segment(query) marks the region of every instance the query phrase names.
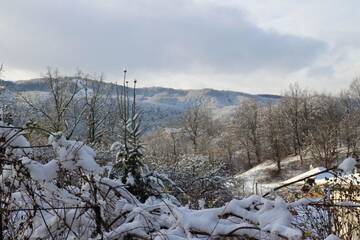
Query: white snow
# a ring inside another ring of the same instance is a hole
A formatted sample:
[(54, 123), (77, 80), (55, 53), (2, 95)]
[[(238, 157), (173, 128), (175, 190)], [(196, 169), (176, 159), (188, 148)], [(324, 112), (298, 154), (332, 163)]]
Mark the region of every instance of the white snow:
[[(298, 175), (294, 177), (282, 182), (282, 184), (286, 184), (292, 182), (308, 177), (314, 174), (316, 174), (325, 170), (327, 169), (323, 167), (317, 167)], [(327, 178), (332, 178), (333, 176), (333, 174), (327, 172), (314, 176), (315, 180), (321, 180)], [(298, 183), (298, 184), (302, 184), (305, 182), (303, 181), (299, 182)]]
[[(243, 173), (236, 175), (234, 179), (240, 180), (240, 186), (236, 186), (239, 188), (240, 192), (244, 191), (247, 195), (250, 194), (256, 193), (256, 186), (258, 189), (258, 193), (261, 194), (270, 191), (274, 188), (283, 184), (281, 179), (275, 179), (270, 177), (269, 175), (272, 172), (276, 171), (277, 167), (275, 161), (267, 160)], [(289, 157), (281, 161), (281, 164), (283, 169), (281, 173), (282, 178), (292, 177), (302, 173), (302, 169), (292, 170), (290, 165), (298, 164), (300, 160), (298, 156), (293, 157)]]
[(323, 240), (342, 240), (340, 238), (333, 234), (330, 235), (326, 238)]
[(59, 133), (53, 133), (49, 138), (49, 144), (53, 145), (58, 157), (59, 162), (64, 169), (72, 170), (77, 167), (83, 168), (87, 171), (94, 173), (99, 173), (104, 170), (97, 164), (95, 160), (96, 154), (94, 150), (80, 141), (66, 140), (62, 133), (58, 132)]
[[(44, 239), (51, 238), (48, 232), (48, 228), (56, 235), (65, 232), (69, 232), (68, 239), (96, 239), (102, 237), (106, 239), (123, 239), (127, 236), (151, 239), (174, 239), (178, 240), (189, 239), (206, 239), (229, 235), (234, 236), (244, 236), (256, 239), (278, 239), (279, 237), (294, 240), (299, 240), (303, 238), (302, 231), (294, 224), (294, 216), (291, 210), (295, 207), (312, 203), (307, 199), (302, 199), (295, 202), (287, 202), (278, 196), (275, 200), (265, 199), (259, 195), (254, 195), (241, 199), (234, 199), (219, 208), (205, 208), (203, 201), (199, 201), (200, 210), (196, 210), (177, 206), (168, 199), (159, 199), (155, 196), (151, 196), (148, 200), (142, 203), (126, 189), (120, 179), (110, 179), (101, 175), (102, 169), (95, 161), (96, 154), (93, 149), (79, 141), (66, 140), (62, 133), (54, 133), (49, 139), (57, 155), (55, 159), (43, 164), (20, 154), (15, 165), (5, 165), (0, 176), (2, 189), (8, 190), (3, 181), (17, 182), (11, 193), (11, 201), (9, 201), (9, 208), (24, 207), (44, 207), (79, 206), (84, 208), (78, 211), (74, 209), (39, 211), (35, 211), (30, 225), (33, 231), (29, 231), (29, 239)], [(102, 220), (108, 225), (107, 229), (102, 229), (103, 236), (92, 236), (96, 231), (95, 210), (93, 206), (98, 206)], [(64, 169), (71, 176), (75, 176), (79, 179), (70, 184), (66, 182), (66, 187), (62, 187), (57, 181), (62, 181), (58, 177), (58, 172)], [(127, 179), (127, 184), (133, 184), (133, 176), (129, 175)], [(335, 240), (339, 238), (327, 238), (327, 240)], [(66, 228), (71, 225), (71, 231)], [(23, 175), (25, 168), (27, 175)], [(17, 213), (11, 216), (15, 218)]]
[(8, 128), (0, 128), (0, 137), (5, 137), (6, 144), (5, 147), (9, 147), (6, 149), (7, 153), (7, 154), (12, 153), (20, 156), (26, 156), (31, 154), (32, 150), (29, 148), (30, 144), (27, 140), (23, 135), (23, 131), (20, 129), (14, 128), (10, 128), (14, 126), (5, 124), (3, 121), (0, 121), (0, 126), (10, 127)]
[(135, 184), (135, 180), (132, 174), (130, 173), (132, 172), (129, 172), (127, 177), (126, 180), (126, 184), (131, 185), (129, 186), (133, 186)]
[(205, 200), (202, 198), (198, 200), (198, 204), (200, 209), (204, 209), (205, 207)]
[(58, 164), (56, 160), (52, 160), (46, 164), (42, 164), (38, 162), (32, 160), (26, 157), (22, 157), (22, 163), (28, 170), (33, 179), (40, 181), (49, 181), (54, 179), (57, 177), (57, 173), (59, 169)]
[(339, 169), (346, 173), (346, 174), (350, 174), (352, 173), (354, 169), (357, 164), (357, 162), (354, 158), (350, 157), (349, 157), (345, 159), (344, 159), (342, 163), (338, 166), (338, 170)]

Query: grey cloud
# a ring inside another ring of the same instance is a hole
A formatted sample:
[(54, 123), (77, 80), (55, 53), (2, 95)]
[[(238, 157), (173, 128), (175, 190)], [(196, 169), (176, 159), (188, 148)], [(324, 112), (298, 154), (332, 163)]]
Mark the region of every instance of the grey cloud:
[(334, 75), (335, 71), (335, 69), (331, 66), (325, 65), (327, 66), (323, 66), (313, 67), (308, 70), (307, 75), (311, 77), (330, 77)]
[(295, 71), (308, 66), (327, 50), (326, 43), (313, 39), (281, 34), (274, 31), (265, 31), (248, 20), (245, 13), (238, 10), (187, 0), (159, 0), (155, 1), (143, 0), (72, 1), (68, 0), (57, 1), (37, 0), (26, 1), (14, 0), (2, 2), (0, 10), (0, 44), (1, 60), (19, 68), (39, 70), (49, 65), (67, 69), (79, 67), (96, 71), (112, 72), (125, 65), (134, 70), (149, 72), (164, 71), (172, 72), (195, 71), (199, 68), (217, 72), (230, 73), (244, 73), (272, 69), (287, 72)]

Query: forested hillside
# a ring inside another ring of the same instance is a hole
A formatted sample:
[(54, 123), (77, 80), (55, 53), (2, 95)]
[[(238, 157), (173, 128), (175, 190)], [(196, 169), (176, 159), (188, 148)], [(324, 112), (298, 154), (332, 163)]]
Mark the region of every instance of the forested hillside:
[[(355, 79), (349, 89), (336, 96), (313, 92), (292, 84), (282, 97), (262, 96), (211, 90), (138, 89), (136, 80), (128, 82), (125, 70), (121, 84), (105, 84), (101, 76), (94, 80), (84, 76), (66, 77), (50, 69), (45, 79), (27, 82), (2, 82), (0, 125), (2, 235), (7, 239), (127, 239), (169, 239), (237, 237), (241, 239), (324, 239), (333, 233), (347, 239), (356, 239), (359, 233), (356, 220), (358, 216), (358, 176), (355, 169), (358, 164), (360, 108), (360, 81)], [(256, 179), (277, 179), (290, 178), (311, 166), (321, 166), (322, 170), (303, 178), (268, 186), (266, 192), (258, 187), (247, 187)], [(317, 183), (314, 179), (327, 172), (325, 183)], [(270, 170), (265, 167), (271, 160), (277, 166)], [(282, 160), (293, 156), (299, 160), (295, 161)], [(163, 125), (156, 123), (164, 116)], [(349, 213), (356, 218), (347, 218)], [(149, 122), (157, 127), (150, 128)], [(302, 181), (303, 186), (295, 185)]]

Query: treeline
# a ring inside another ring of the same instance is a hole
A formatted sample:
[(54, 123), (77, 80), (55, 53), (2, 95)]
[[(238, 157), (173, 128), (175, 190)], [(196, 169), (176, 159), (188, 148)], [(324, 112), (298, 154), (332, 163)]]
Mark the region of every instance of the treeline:
[[(169, 124), (169, 127), (145, 132), (141, 124), (141, 106), (136, 105), (136, 81), (126, 81), (126, 70), (121, 83), (114, 88), (104, 84), (101, 74), (90, 76), (80, 72), (74, 77), (64, 77), (56, 71), (49, 70), (46, 76), (48, 92), (30, 93), (21, 91), (13, 100), (4, 88), (0, 94), (1, 107), (0, 120), (18, 126), (24, 126), (28, 130), (24, 133), (34, 147), (34, 158), (44, 162), (52, 158), (54, 154), (48, 144), (48, 134), (54, 133), (65, 138), (80, 140), (89, 145), (97, 151), (96, 161), (101, 165), (109, 164), (122, 171), (129, 172), (138, 180), (141, 173), (152, 179), (151, 171), (155, 170), (162, 176), (167, 176), (175, 186), (172, 193), (176, 198), (193, 206), (219, 206), (233, 197), (229, 184), (238, 185), (233, 175), (265, 160), (274, 160), (281, 171), (281, 160), (290, 155), (299, 155), (302, 164), (309, 164), (309, 157), (313, 165), (329, 167), (343, 154), (357, 156), (359, 151), (360, 95), (360, 80), (354, 80), (349, 89), (337, 95), (321, 94), (303, 89), (293, 84), (281, 97), (271, 102), (260, 102), (254, 98), (245, 98), (231, 116), (216, 118), (219, 114), (210, 109), (206, 101), (200, 101), (186, 111), (180, 118)], [(120, 159), (129, 159), (130, 167), (122, 166)], [(146, 189), (136, 188), (136, 192), (147, 193)], [(139, 172), (137, 166), (146, 166)], [(129, 176), (122, 173), (118, 176)], [(127, 179), (121, 177), (126, 183)]]
[[(360, 79), (355, 79), (349, 88), (336, 95), (318, 93), (301, 88), (297, 85), (291, 85), (282, 97), (271, 102), (261, 102), (251, 98), (244, 99), (231, 117), (214, 119), (215, 112), (207, 106), (206, 101), (200, 101), (184, 113), (182, 117), (165, 128), (146, 133), (143, 139), (147, 160), (156, 165), (171, 165), (190, 155), (200, 155), (206, 157), (216, 165), (220, 162), (226, 164), (228, 169), (235, 172), (248, 168), (265, 160), (271, 159), (277, 162), (278, 169), (281, 170), (281, 160), (288, 155), (299, 155), (302, 163), (306, 157), (311, 157), (314, 164), (330, 167), (338, 157), (341, 151), (348, 155), (359, 156), (360, 94)], [(123, 94), (126, 88), (126, 98), (132, 99), (132, 95), (136, 95), (135, 82), (124, 81), (125, 88), (120, 87), (112, 88), (105, 84), (101, 75), (88, 75), (80, 72), (71, 78), (62, 76), (56, 71), (49, 69), (46, 78), (50, 94), (36, 95), (23, 92), (17, 95), (16, 99), (7, 99), (4, 89), (0, 95), (3, 103), (10, 105), (9, 114), (3, 113), (3, 117), (19, 125), (33, 125), (33, 129), (40, 128), (48, 132), (63, 132), (68, 139), (82, 139), (88, 144), (107, 153), (110, 145), (118, 139), (122, 123), (119, 117), (121, 110), (117, 96)], [(44, 131), (27, 133), (32, 144), (45, 144)]]
[(178, 158), (185, 154), (198, 154), (207, 156), (211, 159), (221, 160), (227, 163), (231, 169), (237, 171), (269, 159), (276, 161), (279, 172), (281, 168), (281, 160), (285, 157), (291, 155), (299, 155), (302, 165), (305, 159), (310, 157), (313, 164), (329, 167), (338, 159), (340, 153), (355, 156), (359, 156), (360, 94), (360, 79), (355, 79), (349, 88), (336, 95), (315, 92), (300, 88), (297, 84), (291, 85), (281, 98), (272, 102), (260, 102), (255, 99), (247, 99), (243, 101), (231, 118), (223, 120), (213, 120), (211, 110), (207, 108), (206, 103), (200, 102), (186, 112), (181, 120), (174, 124), (172, 128), (161, 129), (147, 138), (148, 148), (159, 165), (170, 162), (176, 162)]

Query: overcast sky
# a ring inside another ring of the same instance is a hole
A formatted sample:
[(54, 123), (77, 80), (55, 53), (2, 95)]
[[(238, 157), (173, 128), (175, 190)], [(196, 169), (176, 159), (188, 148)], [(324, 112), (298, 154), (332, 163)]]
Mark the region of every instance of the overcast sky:
[(65, 74), (72, 74), (78, 69), (91, 73), (104, 72), (107, 81), (116, 81), (125, 67), (129, 70), (129, 78), (137, 78), (142, 86), (158, 86), (180, 88), (211, 88), (236, 90), (253, 93), (281, 93), (291, 82), (297, 82), (302, 86), (321, 91), (330, 91), (335, 92), (347, 88), (352, 79), (360, 75), (360, 30), (358, 26), (360, 19), (360, 0), (341, 1), (323, 0), (237, 0), (86, 0), (10, 0), (0, 2), (0, 60), (5, 66), (5, 71), (2, 77), (10, 80), (27, 79), (41, 76), (45, 71), (47, 66), (56, 67)]

